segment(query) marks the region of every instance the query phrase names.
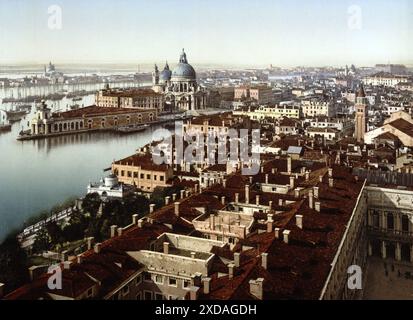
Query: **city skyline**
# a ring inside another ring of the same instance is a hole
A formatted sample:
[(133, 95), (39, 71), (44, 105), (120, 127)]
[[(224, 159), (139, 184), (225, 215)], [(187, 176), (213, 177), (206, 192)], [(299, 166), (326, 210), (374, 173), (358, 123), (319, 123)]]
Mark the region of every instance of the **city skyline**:
[[(174, 65), (178, 53), (185, 47), (190, 62), (199, 65), (236, 65), (261, 67), (271, 65), (283, 67), (306, 66), (339, 66), (353, 63), (360, 66), (370, 66), (376, 63), (396, 63), (413, 64), (408, 52), (413, 48), (408, 36), (413, 29), (408, 20), (412, 13), (412, 7), (408, 0), (397, 0), (397, 4), (386, 1), (346, 1), (332, 3), (324, 0), (300, 1), (261, 1), (252, 3), (245, 1), (228, 1), (221, 3), (216, 1), (196, 2), (169, 0), (152, 3), (125, 0), (115, 3), (108, 1), (89, 1), (85, 3), (64, 0), (53, 2), (42, 0), (30, 5), (27, 0), (7, 1), (0, 3), (0, 42), (7, 44), (0, 49), (0, 64), (44, 63), (51, 60), (55, 63), (76, 64), (93, 63), (148, 64), (167, 60)], [(47, 12), (54, 5), (60, 6), (62, 15), (62, 28), (50, 29), (47, 24), (56, 11)]]

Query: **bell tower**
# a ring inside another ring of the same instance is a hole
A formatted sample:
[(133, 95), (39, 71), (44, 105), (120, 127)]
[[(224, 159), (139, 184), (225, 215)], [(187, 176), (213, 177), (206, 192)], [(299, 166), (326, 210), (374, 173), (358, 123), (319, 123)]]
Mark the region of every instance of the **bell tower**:
[(159, 83), (159, 70), (157, 65), (155, 63), (154, 72), (152, 74), (153, 85), (158, 85)]
[(354, 135), (358, 143), (359, 142), (363, 142), (364, 140), (364, 135), (367, 130), (367, 98), (366, 98), (364, 89), (362, 85), (361, 84), (356, 94), (355, 115), (355, 133)]

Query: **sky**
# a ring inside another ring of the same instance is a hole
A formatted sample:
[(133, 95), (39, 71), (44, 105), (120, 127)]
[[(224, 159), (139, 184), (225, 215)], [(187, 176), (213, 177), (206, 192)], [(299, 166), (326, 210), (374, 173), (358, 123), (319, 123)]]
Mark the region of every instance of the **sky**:
[[(45, 63), (51, 60), (55, 63), (161, 63), (167, 60), (173, 64), (178, 60), (183, 47), (186, 51), (191, 64), (211, 64), (261, 66), (273, 65), (282, 67), (293, 66), (340, 66), (353, 63), (358, 66), (369, 66), (379, 63), (398, 63), (413, 64), (412, 50), (413, 46), (413, 0), (246, 0), (0, 0), (0, 64), (21, 63)], [(54, 4), (61, 8), (61, 25), (57, 24), (58, 11), (47, 12)]]

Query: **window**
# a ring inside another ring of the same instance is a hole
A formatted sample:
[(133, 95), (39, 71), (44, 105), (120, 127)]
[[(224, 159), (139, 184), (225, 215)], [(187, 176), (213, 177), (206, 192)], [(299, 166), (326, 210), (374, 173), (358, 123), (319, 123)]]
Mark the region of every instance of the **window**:
[(138, 285), (142, 283), (142, 275), (140, 275), (136, 277), (135, 280), (135, 285)]
[(169, 286), (172, 286), (177, 287), (177, 279), (175, 278), (170, 277), (169, 280)]
[(93, 288), (90, 288), (87, 292), (87, 297), (89, 298), (93, 296)]
[(140, 179), (144, 179), (144, 174), (142, 172), (140, 175)]
[(164, 181), (164, 176), (160, 176), (160, 181)]
[(154, 175), (154, 179), (156, 182), (157, 179), (157, 175)]
[(144, 280), (145, 282), (149, 282), (152, 281), (151, 276), (151, 274), (147, 273), (145, 273), (144, 276)]
[(163, 284), (163, 276), (159, 275), (155, 275), (154, 282), (155, 280), (155, 283), (159, 284)]
[(183, 280), (182, 283), (182, 288), (184, 289), (189, 287), (190, 285), (190, 281), (188, 280)]
[(155, 293), (155, 300), (164, 300), (164, 296), (160, 293)]
[(151, 179), (151, 175), (149, 174), (146, 175), (147, 180), (150, 180)]
[(152, 292), (150, 291), (144, 291), (144, 300), (152, 300)]

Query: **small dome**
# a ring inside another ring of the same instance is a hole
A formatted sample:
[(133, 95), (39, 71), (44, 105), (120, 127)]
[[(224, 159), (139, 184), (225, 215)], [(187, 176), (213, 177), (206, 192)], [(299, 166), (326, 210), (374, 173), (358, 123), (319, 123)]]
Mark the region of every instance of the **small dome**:
[(160, 80), (163, 81), (169, 81), (171, 78), (172, 73), (169, 67), (168, 63), (167, 62), (164, 69), (160, 74)]

